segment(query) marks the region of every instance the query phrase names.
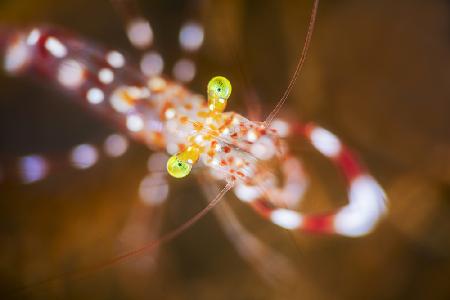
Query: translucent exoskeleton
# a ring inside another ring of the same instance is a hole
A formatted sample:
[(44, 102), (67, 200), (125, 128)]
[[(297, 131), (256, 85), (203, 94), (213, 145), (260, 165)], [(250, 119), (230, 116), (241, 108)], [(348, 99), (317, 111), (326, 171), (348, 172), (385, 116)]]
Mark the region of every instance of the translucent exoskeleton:
[[(232, 93), (233, 78), (227, 78), (219, 74), (209, 74), (211, 81), (203, 83), (203, 90), (195, 92), (185, 85), (195, 78), (197, 70), (193, 57), (203, 44), (205, 31), (198, 20), (190, 20), (182, 25), (179, 31), (179, 43), (184, 56), (174, 63), (170, 72), (156, 46), (157, 37), (152, 24), (140, 12), (135, 3), (124, 0), (113, 0), (112, 4), (122, 17), (128, 41), (141, 53), (137, 62), (118, 49), (103, 47), (60, 27), (44, 25), (21, 28), (7, 27), (0, 32), (0, 45), (4, 72), (11, 77), (34, 77), (42, 84), (52, 83), (66, 96), (118, 129), (120, 133), (112, 133), (105, 137), (103, 144), (83, 143), (74, 146), (57, 163), (41, 154), (26, 155), (17, 160), (10, 160), (5, 168), (4, 179), (11, 173), (24, 184), (37, 184), (65, 165), (86, 171), (104, 157), (120, 157), (126, 153), (130, 140), (144, 145), (153, 151), (148, 161), (148, 173), (140, 183), (139, 192), (142, 202), (132, 209), (129, 222), (124, 226), (123, 235), (137, 237), (126, 248), (140, 247), (116, 258), (105, 265), (149, 251), (153, 256), (158, 246), (180, 234), (215, 206), (219, 206), (216, 213), (226, 233), (240, 254), (265, 278), (272, 282), (282, 281), (296, 272), (284, 257), (243, 227), (228, 206), (219, 202), (233, 192), (236, 198), (245, 203), (259, 215), (277, 226), (287, 230), (358, 237), (370, 233), (386, 212), (386, 195), (374, 178), (335, 134), (317, 124), (280, 119), (280, 114), (289, 98), (290, 92), (304, 64), (311, 39), (318, 8), (318, 1), (314, 1), (304, 44), (293, 76), (284, 94), (266, 117), (254, 111), (251, 119), (240, 113), (226, 110), (229, 102), (250, 102), (245, 97), (241, 100)], [(301, 161), (291, 149), (300, 140), (307, 143), (320, 154), (331, 161), (342, 174), (347, 187), (348, 201), (342, 208), (325, 213), (301, 213), (298, 208), (310, 182)], [(208, 206), (182, 225), (159, 238), (155, 235), (162, 214), (158, 211), (169, 195), (169, 176), (184, 181), (191, 173), (199, 179), (198, 187), (203, 190), (209, 201)], [(148, 221), (151, 214), (151, 233), (133, 234), (140, 220)]]

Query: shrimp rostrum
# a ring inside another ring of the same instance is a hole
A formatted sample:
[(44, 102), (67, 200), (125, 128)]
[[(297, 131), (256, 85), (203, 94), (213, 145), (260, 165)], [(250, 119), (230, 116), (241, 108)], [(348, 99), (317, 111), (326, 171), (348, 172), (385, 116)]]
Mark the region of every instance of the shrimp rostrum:
[[(111, 121), (131, 138), (146, 145), (153, 150), (164, 151), (169, 154), (166, 166), (168, 175), (177, 178), (185, 178), (194, 169), (212, 181), (227, 183), (216, 199), (215, 204), (229, 190), (233, 190), (237, 198), (246, 203), (260, 215), (280, 227), (295, 231), (305, 231), (322, 234), (336, 234), (353, 237), (364, 235), (370, 232), (386, 212), (386, 197), (382, 188), (336, 135), (313, 123), (288, 122), (278, 119), (278, 115), (288, 96), (304, 62), (311, 37), (316, 14), (318, 1), (314, 1), (313, 8), (306, 38), (295, 73), (284, 95), (270, 115), (265, 120), (252, 121), (237, 113), (226, 110), (227, 102), (230, 98), (232, 90), (230, 81), (222, 76), (214, 76), (207, 85), (205, 97), (191, 91), (177, 81), (141, 70), (128, 64), (126, 57), (118, 51), (99, 47), (64, 30), (46, 26), (34, 27), (22, 30), (1, 31), (0, 42), (5, 72), (11, 75), (32, 74), (55, 83), (75, 101), (87, 106), (99, 115)], [(290, 152), (288, 140), (294, 137), (306, 140), (341, 171), (346, 181), (348, 193), (348, 203), (338, 210), (317, 215), (301, 213), (295, 209), (304, 194), (307, 184), (300, 160)], [(145, 48), (152, 34), (148, 22), (137, 17), (128, 21), (129, 39), (138, 48)]]

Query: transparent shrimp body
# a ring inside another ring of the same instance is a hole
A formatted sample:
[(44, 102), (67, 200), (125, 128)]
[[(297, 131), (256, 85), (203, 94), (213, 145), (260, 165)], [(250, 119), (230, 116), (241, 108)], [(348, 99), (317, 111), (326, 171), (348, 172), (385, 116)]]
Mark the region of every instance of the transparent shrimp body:
[[(230, 93), (227, 92), (221, 102), (219, 95), (229, 83), (224, 77), (214, 77), (208, 85), (208, 102), (204, 101), (202, 108), (193, 115), (191, 120), (184, 115), (180, 116), (179, 120), (185, 118), (189, 125), (185, 126), (179, 122), (177, 128), (170, 136), (187, 142), (178, 146), (168, 162), (167, 169), (172, 176), (179, 178), (187, 176), (195, 163), (199, 160), (208, 167), (215, 178), (235, 183), (235, 194), (241, 200), (250, 204), (259, 213), (281, 227), (293, 230), (303, 230), (324, 233), (336, 233), (349, 236), (359, 236), (370, 232), (386, 210), (384, 191), (372, 177), (368, 175), (353, 155), (333, 133), (313, 124), (298, 127), (291, 126), (290, 131), (301, 136), (326, 157), (332, 160), (343, 173), (349, 187), (349, 203), (339, 210), (321, 215), (306, 215), (294, 210), (301, 199), (307, 184), (300, 161), (289, 153), (287, 143), (281, 138), (288, 134), (273, 122), (269, 128), (264, 122), (253, 122), (233, 112), (223, 113)], [(279, 181), (276, 175), (281, 172), (283, 181)], [(221, 90), (212, 90), (219, 86)]]
[[(231, 84), (225, 77), (217, 76), (210, 80), (207, 90), (208, 99), (200, 109), (190, 113), (186, 112), (186, 106), (192, 108), (195, 104), (184, 105), (181, 109), (173, 109), (169, 115), (171, 119), (166, 122), (166, 127), (171, 137), (167, 144), (168, 152), (174, 156), (168, 161), (168, 172), (173, 176), (179, 178), (177, 166), (186, 170), (185, 176), (188, 174), (193, 164), (199, 160), (206, 166), (212, 169), (218, 178), (229, 180), (235, 180), (250, 181), (258, 169), (257, 165), (259, 158), (269, 159), (274, 156), (278, 139), (274, 133), (270, 137), (266, 129), (259, 122), (252, 122), (240, 115), (232, 112), (224, 113), (227, 101), (231, 93)], [(259, 143), (260, 140), (266, 143), (265, 147)], [(266, 148), (265, 153), (261, 153), (262, 147)], [(171, 173), (171, 167), (175, 167), (175, 171)]]
[[(277, 127), (273, 121), (287, 97), (292, 84), (265, 122), (253, 122), (236, 113), (224, 111), (232, 90), (229, 81), (220, 76), (212, 79), (207, 88), (207, 99), (194, 94), (181, 85), (158, 76), (142, 73), (126, 64), (124, 56), (116, 51), (106, 51), (58, 29), (41, 27), (29, 30), (8, 33), (2, 40), (5, 47), (5, 70), (12, 74), (19, 74), (28, 70), (36, 72), (57, 83), (77, 100), (90, 102), (93, 110), (112, 120), (114, 124), (125, 128), (130, 137), (146, 144), (152, 149), (165, 149), (172, 157), (168, 160), (167, 169), (172, 176), (182, 178), (190, 173), (194, 164), (200, 161), (218, 178), (234, 183), (236, 196), (243, 201), (250, 203), (258, 213), (284, 228), (356, 236), (368, 233), (386, 210), (384, 192), (337, 137), (330, 132), (314, 124), (298, 125), (285, 123), (287, 133)], [(305, 188), (305, 177), (298, 159), (290, 155), (285, 142), (280, 138), (290, 134), (298, 135), (310, 142), (318, 151), (331, 160), (343, 171), (349, 191), (349, 204), (341, 209), (325, 215), (306, 215), (286, 208), (295, 207)], [(318, 3), (315, 1), (306, 40), (294, 78), (302, 66), (310, 40)], [(276, 178), (279, 170), (283, 178), (278, 182)]]

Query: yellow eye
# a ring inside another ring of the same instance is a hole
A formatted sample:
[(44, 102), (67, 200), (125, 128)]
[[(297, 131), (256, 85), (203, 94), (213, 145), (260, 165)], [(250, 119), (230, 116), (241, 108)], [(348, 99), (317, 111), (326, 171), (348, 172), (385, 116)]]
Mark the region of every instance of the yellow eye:
[(222, 76), (216, 76), (209, 81), (207, 88), (208, 97), (211, 98), (216, 99), (220, 98), (225, 100), (229, 98), (231, 94), (232, 88), (230, 81), (226, 78)]
[(177, 156), (179, 155), (172, 155), (167, 162), (167, 170), (170, 175), (176, 178), (182, 178), (188, 175), (192, 169), (192, 165), (182, 160)]

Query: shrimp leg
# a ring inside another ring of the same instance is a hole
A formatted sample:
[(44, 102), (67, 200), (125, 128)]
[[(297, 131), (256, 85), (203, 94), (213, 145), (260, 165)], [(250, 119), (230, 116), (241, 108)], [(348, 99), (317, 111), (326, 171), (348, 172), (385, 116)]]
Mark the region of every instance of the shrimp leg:
[[(260, 187), (256, 186), (239, 185), (235, 188), (235, 192), (239, 199), (250, 204), (252, 208), (262, 216), (277, 225), (287, 229), (304, 231), (325, 234), (338, 234), (353, 237), (361, 236), (370, 232), (386, 211), (386, 196), (383, 190), (376, 181), (363, 167), (352, 152), (333, 134), (327, 130), (311, 123), (304, 125), (296, 122), (289, 125), (289, 132), (294, 136), (306, 138), (316, 150), (332, 161), (345, 177), (348, 193), (348, 204), (338, 210), (322, 214), (304, 214), (288, 208), (284, 204), (283, 199), (273, 199), (279, 195), (283, 195), (282, 191), (286, 188), (288, 180), (285, 180), (285, 187), (277, 191), (262, 191)], [(289, 162), (283, 172), (285, 179), (299, 172), (291, 167), (296, 158), (286, 154), (283, 160)]]
[[(225, 201), (222, 201), (214, 211), (216, 217), (228, 238), (241, 257), (245, 260), (257, 271), (259, 275), (269, 283), (275, 286), (285, 286), (289, 283), (295, 282), (298, 277), (297, 272), (290, 261), (283, 255), (260, 240), (260, 239), (250, 232), (241, 224), (231, 208)], [(203, 191), (208, 199), (213, 199), (219, 190), (217, 184), (206, 174), (198, 175), (198, 181)]]
[(101, 160), (109, 158), (117, 158), (123, 155), (127, 151), (129, 142), (127, 138), (119, 134), (111, 134), (100, 144), (81, 143), (74, 146), (69, 150), (61, 153), (31, 154), (19, 157), (10, 157), (4, 154), (0, 158), (3, 163), (0, 166), (0, 182), (16, 182), (24, 184), (29, 184), (40, 181), (61, 171), (70, 168), (81, 170), (89, 169)]

